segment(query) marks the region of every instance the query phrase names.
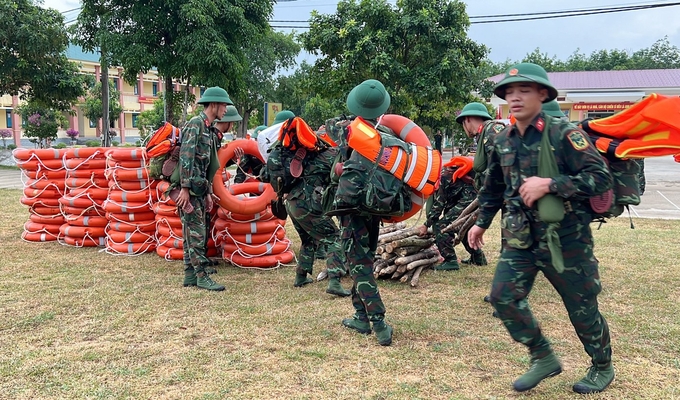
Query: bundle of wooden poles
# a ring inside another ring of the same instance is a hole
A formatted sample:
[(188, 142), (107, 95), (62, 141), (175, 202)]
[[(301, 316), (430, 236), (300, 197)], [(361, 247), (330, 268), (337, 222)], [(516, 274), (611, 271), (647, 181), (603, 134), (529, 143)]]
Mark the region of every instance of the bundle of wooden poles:
[(406, 228), (405, 223), (396, 223), (384, 227), (380, 229), (376, 254), (376, 260), (374, 264), (374, 277), (379, 278), (385, 278), (398, 280), (403, 283), (409, 282), (412, 287), (416, 287), (422, 272), (440, 261), (440, 255), (434, 244), (434, 239), (431, 234), (420, 236), (418, 227)]
[(479, 202), (477, 198), (461, 212), (460, 216), (449, 225), (442, 230), (442, 233), (450, 232), (452, 231), (455, 233), (454, 246), (460, 243), (465, 236), (476, 221), (479, 214)]

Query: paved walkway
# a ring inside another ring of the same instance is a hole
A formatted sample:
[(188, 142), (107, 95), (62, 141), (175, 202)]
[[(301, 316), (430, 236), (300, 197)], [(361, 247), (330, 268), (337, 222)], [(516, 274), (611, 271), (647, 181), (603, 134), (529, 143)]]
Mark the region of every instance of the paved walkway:
[[(680, 164), (674, 162), (672, 157), (648, 158), (645, 163), (645, 171), (647, 182), (645, 193), (639, 206), (632, 207), (633, 217), (644, 218), (680, 219)], [(0, 168), (0, 189), (23, 189), (22, 176), (20, 170)]]

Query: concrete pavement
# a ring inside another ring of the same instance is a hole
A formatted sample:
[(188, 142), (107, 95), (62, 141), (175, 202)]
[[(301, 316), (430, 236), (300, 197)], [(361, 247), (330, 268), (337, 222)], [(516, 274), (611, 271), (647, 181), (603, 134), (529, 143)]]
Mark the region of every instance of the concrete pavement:
[[(646, 190), (640, 205), (631, 208), (633, 217), (642, 218), (680, 219), (680, 164), (676, 163), (671, 157), (648, 158), (645, 162), (645, 173), (647, 181)], [(0, 168), (0, 189), (23, 189), (22, 171), (6, 168)]]

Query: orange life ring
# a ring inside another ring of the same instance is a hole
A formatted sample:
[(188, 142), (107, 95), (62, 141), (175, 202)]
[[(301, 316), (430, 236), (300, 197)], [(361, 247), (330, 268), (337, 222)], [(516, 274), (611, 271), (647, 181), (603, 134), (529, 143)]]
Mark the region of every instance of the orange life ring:
[(237, 253), (228, 253), (223, 251), (223, 259), (224, 259), (234, 265), (245, 268), (267, 269), (277, 267), (281, 264), (287, 264), (293, 261), (295, 254), (291, 251), (287, 251), (278, 254), (260, 257), (245, 257)]
[(156, 231), (160, 237), (169, 237), (182, 238), (183, 236), (182, 227), (174, 227), (164, 223), (157, 223), (156, 227)]
[(34, 179), (44, 179), (42, 178), (51, 179), (63, 179), (66, 177), (67, 173), (66, 169), (62, 169), (55, 171), (43, 169), (39, 171), (34, 171), (22, 170), (23, 175), (27, 178)]
[(219, 238), (222, 239), (224, 244), (234, 244), (238, 245), (242, 244), (249, 245), (253, 245), (264, 244), (276, 239), (280, 240), (285, 238), (285, 229), (279, 229), (274, 232), (270, 233), (237, 235), (226, 231), (224, 233), (218, 234)]
[(105, 152), (106, 157), (121, 161), (132, 160), (141, 160), (146, 161), (148, 157), (147, 157), (145, 148), (137, 147), (135, 148), (122, 148), (110, 149)]
[(73, 169), (68, 171), (68, 178), (83, 178), (98, 179), (102, 179), (106, 180), (106, 171), (103, 169)]
[(163, 236), (159, 235), (157, 240), (159, 245), (162, 245), (169, 248), (182, 249), (183, 249), (183, 238), (179, 237), (181, 238), (170, 236)]
[(40, 189), (52, 189), (60, 191), (62, 194), (65, 187), (65, 180), (52, 180), (44, 178), (40, 179), (29, 179), (24, 185), (25, 188)]
[(22, 161), (18, 160), (16, 163), (19, 168), (25, 170), (31, 171), (35, 171), (44, 169), (53, 170), (60, 170), (64, 168), (63, 161), (60, 159), (44, 159), (46, 160), (38, 159), (34, 159), (32, 160)]
[(214, 220), (214, 226), (216, 230), (227, 230), (230, 234), (234, 235), (234, 234), (238, 235), (262, 233), (272, 233), (280, 226), (284, 226), (286, 222), (276, 219), (265, 221), (258, 221), (247, 223), (239, 223), (220, 219)]
[(131, 191), (111, 190), (108, 194), (108, 198), (113, 201), (118, 202), (127, 202), (131, 203), (135, 202), (139, 202), (147, 205), (149, 201), (152, 201), (151, 192), (147, 190), (143, 190), (135, 192)]
[(158, 215), (169, 216), (174, 217), (178, 216), (178, 214), (177, 207), (173, 205), (170, 205), (159, 202), (158, 202), (154, 204), (152, 208), (154, 212)]
[(106, 239), (106, 245), (107, 253), (112, 254), (140, 254), (155, 251), (157, 244), (153, 241), (146, 242), (142, 243), (115, 243), (109, 239)]
[(115, 244), (134, 243), (144, 243), (150, 240), (156, 240), (153, 234), (138, 231), (124, 232), (109, 229), (105, 232), (111, 242)]
[(105, 159), (99, 159), (77, 158), (65, 159), (63, 160), (65, 168), (70, 170), (75, 169), (89, 169), (96, 170), (100, 169), (102, 170), (106, 168), (107, 164)]
[(134, 222), (144, 224), (151, 221), (155, 221), (155, 213), (151, 212), (122, 212), (110, 211), (106, 213), (106, 217), (111, 221), (126, 222)]
[(36, 157), (42, 160), (59, 159), (61, 160), (65, 153), (65, 149), (56, 149), (52, 148), (44, 149), (34, 149), (18, 148), (13, 150), (12, 154), (15, 159), (20, 160), (28, 160), (33, 157)]
[(143, 167), (138, 168), (124, 169), (119, 168), (108, 171), (109, 179), (113, 179), (116, 181), (132, 181), (149, 180), (148, 169)]
[(109, 194), (109, 190), (105, 188), (87, 187), (85, 188), (81, 188), (71, 189), (68, 194), (69, 197), (78, 197), (87, 196), (93, 199), (101, 200), (105, 200)]
[(147, 213), (152, 212), (150, 202), (140, 202), (142, 201), (134, 202), (118, 202), (108, 199), (103, 202), (102, 207), (106, 211), (114, 213)]
[(222, 208), (218, 206), (217, 211), (217, 217), (230, 221), (246, 223), (248, 222), (268, 220), (274, 218), (274, 216), (271, 211), (269, 207), (264, 211), (253, 214), (243, 215), (245, 214), (236, 214)]
[(274, 243), (266, 243), (255, 245), (238, 245), (230, 243), (223, 243), (223, 251), (230, 253), (236, 252), (240, 252), (246, 255), (257, 256), (257, 257), (278, 254), (286, 251), (290, 248), (291, 242), (287, 238), (282, 240), (275, 240)]
[(159, 256), (164, 258), (167, 260), (182, 260), (184, 256), (183, 249), (173, 248), (161, 245), (156, 246), (156, 252)]
[(65, 236), (60, 238), (65, 244), (77, 247), (104, 247), (106, 243), (106, 236), (98, 237), (73, 237)]
[(155, 180), (151, 181), (146, 180), (132, 181), (117, 181), (109, 180), (108, 183), (108, 187), (114, 189), (118, 189), (122, 190), (131, 191), (150, 190), (155, 188)]
[(109, 222), (105, 217), (101, 216), (91, 216), (84, 216), (68, 217), (66, 219), (67, 223), (72, 226), (93, 227), (106, 227)]
[[(253, 156), (264, 162), (258, 148), (257, 142), (252, 140), (239, 139), (231, 142), (226, 145), (221, 147), (218, 152), (218, 158), (220, 167), (213, 178), (213, 192), (219, 199), (219, 205), (229, 211), (241, 214), (252, 214), (263, 211), (276, 197), (273, 187), (269, 184), (264, 184), (258, 197), (243, 198), (238, 198), (232, 190), (228, 190), (222, 177), (226, 163), (234, 157), (236, 148), (242, 148), (245, 153)], [(244, 186), (240, 193), (247, 193)], [(248, 190), (255, 190), (251, 186)]]
[(65, 224), (60, 227), (59, 233), (64, 236), (69, 236), (75, 238), (82, 238), (87, 236), (92, 237), (99, 237), (106, 236), (105, 227), (100, 227), (78, 226)]
[(103, 158), (105, 157), (104, 153), (105, 149), (101, 147), (83, 147), (81, 148), (69, 148), (65, 150), (63, 157), (67, 159), (76, 158)]
[(23, 190), (23, 194), (28, 198), (39, 198), (43, 199), (48, 198), (60, 198), (63, 194), (62, 192), (56, 189), (34, 189), (26, 186)]
[(104, 188), (108, 187), (108, 180), (103, 178), (74, 178), (67, 178), (65, 181), (65, 187), (71, 189), (75, 189), (89, 187)]
[(37, 215), (44, 217), (48, 217), (56, 215), (62, 215), (61, 208), (58, 206), (34, 206), (29, 209), (29, 213)]
[(71, 196), (67, 194), (62, 197), (58, 199), (58, 203), (64, 206), (69, 207), (73, 207), (82, 209), (86, 209), (95, 206), (101, 206), (102, 202), (106, 201), (103, 199), (96, 199), (88, 196), (87, 194), (76, 197)]
[(42, 242), (55, 241), (58, 239), (58, 235), (53, 234), (45, 232), (31, 232), (23, 231), (22, 234), (22, 239), (26, 241), (33, 242)]
[(55, 235), (60, 233), (60, 229), (63, 224), (56, 224), (38, 223), (28, 220), (30, 221), (25, 222), (24, 226), (24, 230), (31, 233), (44, 232), (55, 234)]
[(80, 217), (85, 216), (105, 216), (105, 212), (100, 209), (98, 205), (93, 205), (89, 207), (74, 207), (66, 206), (62, 204), (60, 207), (61, 212), (65, 215), (78, 216)]
[(108, 226), (109, 230), (125, 232), (135, 232), (135, 231), (147, 233), (152, 233), (156, 231), (156, 226), (155, 221), (146, 222), (145, 224), (132, 223), (121, 221), (110, 221)]
[(21, 204), (29, 206), (39, 206), (54, 207), (58, 207), (60, 203), (58, 198), (52, 198), (30, 197), (22, 196), (20, 199)]
[(165, 223), (174, 228), (182, 228), (182, 224), (181, 220), (179, 216), (178, 216), (157, 215), (159, 216), (156, 216), (156, 221), (159, 222)]
[(106, 167), (111, 169), (116, 168), (126, 168), (124, 169), (145, 167), (145, 160), (124, 160), (106, 159)]
[(64, 224), (66, 221), (63, 215), (59, 214), (48, 216), (43, 216), (35, 214), (30, 214), (29, 217), (30, 221), (36, 223), (40, 224), (44, 224), (55, 225)]

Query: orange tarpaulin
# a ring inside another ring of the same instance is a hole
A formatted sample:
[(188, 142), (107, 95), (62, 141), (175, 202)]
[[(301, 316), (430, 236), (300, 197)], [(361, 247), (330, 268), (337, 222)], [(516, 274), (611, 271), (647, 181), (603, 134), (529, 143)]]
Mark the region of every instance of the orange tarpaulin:
[(458, 169), (454, 172), (452, 181), (453, 179), (454, 183), (457, 179), (462, 177), (468, 174), (472, 170), (473, 164), (473, 160), (471, 157), (461, 156), (455, 156), (443, 166), (448, 167), (458, 167)]

